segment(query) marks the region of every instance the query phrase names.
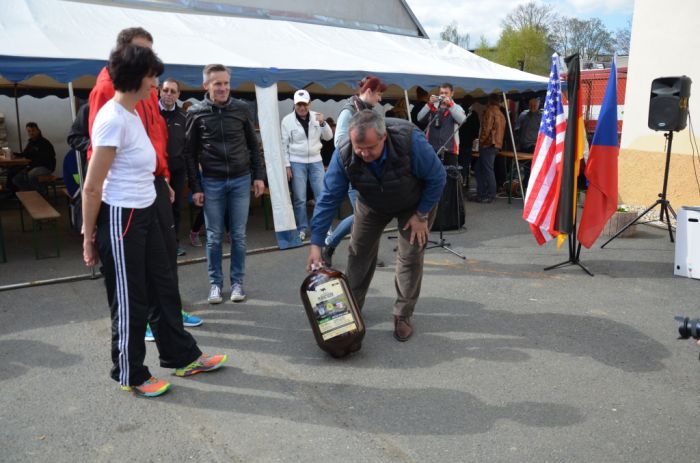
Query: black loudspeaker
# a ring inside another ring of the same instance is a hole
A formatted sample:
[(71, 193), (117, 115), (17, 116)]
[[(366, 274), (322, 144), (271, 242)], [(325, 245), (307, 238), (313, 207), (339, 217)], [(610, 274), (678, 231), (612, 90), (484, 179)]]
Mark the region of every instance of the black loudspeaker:
[(658, 78), (652, 81), (650, 99), (648, 126), (651, 129), (657, 131), (679, 131), (684, 129), (687, 123), (688, 109), (688, 102), (690, 95), (691, 79), (685, 75), (678, 77), (666, 77)]

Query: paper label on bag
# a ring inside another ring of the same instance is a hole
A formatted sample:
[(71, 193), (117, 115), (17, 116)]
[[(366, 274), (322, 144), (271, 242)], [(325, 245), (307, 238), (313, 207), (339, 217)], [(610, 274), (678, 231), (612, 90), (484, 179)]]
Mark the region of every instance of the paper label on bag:
[(312, 291), (307, 291), (309, 301), (314, 309), (314, 314), (323, 339), (327, 340), (340, 335), (357, 329), (356, 322), (349, 308), (349, 301), (339, 279), (334, 279), (325, 283), (319, 285)]

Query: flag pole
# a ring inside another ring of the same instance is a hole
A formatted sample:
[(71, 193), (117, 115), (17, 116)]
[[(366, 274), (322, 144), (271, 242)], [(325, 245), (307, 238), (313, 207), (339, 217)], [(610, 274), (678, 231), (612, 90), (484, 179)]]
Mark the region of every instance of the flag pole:
[(578, 53), (566, 58), (568, 70), (568, 95), (569, 111), (564, 143), (564, 154), (562, 164), (562, 175), (560, 199), (557, 211), (557, 221), (555, 227), (562, 234), (568, 235), (568, 249), (569, 253), (568, 260), (544, 269), (546, 271), (572, 265), (577, 265), (590, 276), (594, 276), (580, 261), (580, 250), (581, 246), (576, 237), (577, 221), (577, 208), (576, 187), (578, 167), (582, 150), (583, 125), (580, 110), (581, 106), (580, 95), (580, 62)]

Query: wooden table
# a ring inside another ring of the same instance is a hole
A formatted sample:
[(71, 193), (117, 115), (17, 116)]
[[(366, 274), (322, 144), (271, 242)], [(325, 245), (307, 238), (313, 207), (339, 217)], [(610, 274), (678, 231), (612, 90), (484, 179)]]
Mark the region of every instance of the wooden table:
[[(513, 171), (518, 168), (514, 152), (510, 151), (501, 151), (497, 154), (499, 156), (511, 159), (511, 168), (509, 169), (508, 192), (508, 203), (510, 204), (512, 201), (512, 183), (514, 179), (513, 176)], [(531, 162), (535, 154), (529, 153), (517, 153), (517, 162)], [(524, 185), (521, 185), (524, 192)], [(521, 181), (520, 177), (518, 180)], [(524, 196), (523, 199), (524, 202)]]
[(17, 166), (22, 166), (30, 164), (31, 161), (29, 159), (23, 158), (8, 159), (0, 156), (0, 168), (5, 168)]

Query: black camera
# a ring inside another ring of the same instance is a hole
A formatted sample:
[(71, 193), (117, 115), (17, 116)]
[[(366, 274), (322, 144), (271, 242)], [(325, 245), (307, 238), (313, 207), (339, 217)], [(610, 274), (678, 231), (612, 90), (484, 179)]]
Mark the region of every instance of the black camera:
[(691, 319), (688, 317), (677, 316), (673, 318), (678, 322), (678, 331), (681, 339), (687, 339), (691, 337), (694, 339), (699, 340), (700, 338), (700, 319), (696, 318), (695, 319)]

